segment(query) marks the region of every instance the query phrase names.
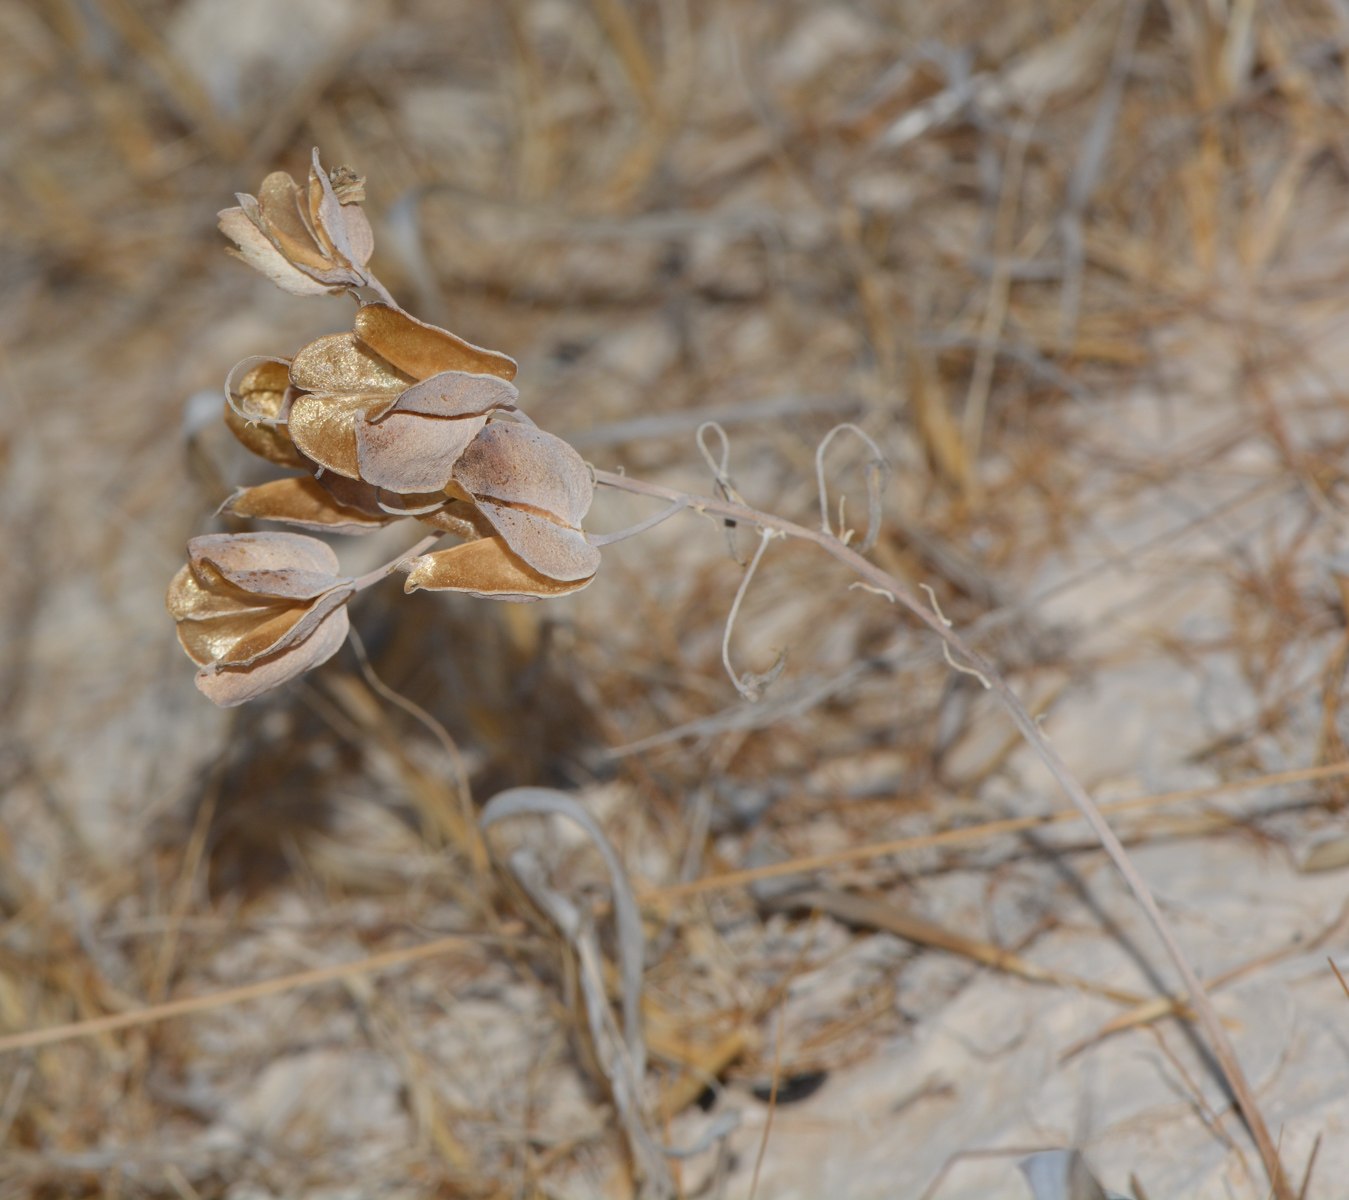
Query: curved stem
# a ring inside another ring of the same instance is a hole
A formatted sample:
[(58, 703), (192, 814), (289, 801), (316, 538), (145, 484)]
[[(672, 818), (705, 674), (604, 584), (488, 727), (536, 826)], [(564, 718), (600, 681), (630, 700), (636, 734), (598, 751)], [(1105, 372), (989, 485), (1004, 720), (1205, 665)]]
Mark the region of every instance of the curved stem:
[(637, 535), (661, 523), (678, 512), (689, 506), (688, 499), (681, 499), (673, 503), (666, 509), (645, 520), (627, 528), (608, 534), (588, 534), (587, 539), (592, 546), (599, 547), (607, 546)]
[[(844, 422), (833, 427), (817, 446), (815, 457), (817, 483), (820, 504), (822, 532), (833, 535), (829, 519), (827, 487), (824, 464), (824, 457), (831, 443), (838, 434), (845, 431), (852, 432), (868, 446), (873, 456), (864, 469), (868, 495), (868, 523), (866, 535), (858, 551), (864, 555), (873, 547), (879, 535), (881, 520), (881, 486), (885, 460), (877, 444), (867, 433), (854, 423)], [(837, 536), (841, 539), (847, 537), (843, 528), (842, 503), (840, 499), (840, 528)]]
[(412, 547), (394, 559), (370, 572), (353, 580), (353, 591), (361, 591), (388, 576), (402, 564), (411, 558), (418, 556), (442, 537), (443, 533), (436, 533), (422, 539)]
[(597, 484), (668, 501), (686, 501), (691, 508), (709, 515), (757, 525), (814, 544), (842, 562), (873, 586), (886, 592), (938, 637), (955, 657), (981, 674), (988, 682), (1027, 744), (1034, 750), (1084, 818), (1129, 887), (1172, 960), (1265, 1165), (1277, 1200), (1293, 1200), (1294, 1194), (1282, 1170), (1276, 1149), (1229, 1037), (1209, 997), (1146, 884), (1098, 807), (1009, 685), (992, 664), (965, 642), (940, 616), (916, 598), (904, 585), (832, 536), (728, 500), (696, 496), (611, 472), (595, 471)]
[(382, 302), (399, 311), (403, 311), (384, 285), (370, 270), (362, 268), (362, 272), (368, 287), (377, 294)]
[(762, 676), (747, 671), (743, 678), (735, 671), (730, 659), (730, 642), (733, 629), (739, 610), (769, 542), (776, 535), (772, 530), (762, 529), (760, 544), (745, 571), (725, 623), (722, 645), (722, 662), (738, 693), (748, 701), (757, 702), (764, 688), (775, 679), (785, 665), (785, 657), (780, 653), (774, 666)]
[(481, 879), (485, 879), (488, 867), (486, 849), (477, 828), (469, 774), (462, 753), (444, 725), (423, 708), (385, 683), (374, 670), (362, 638), (353, 623), (349, 628), (348, 637), (364, 678), (372, 690), (416, 719), (435, 737), (447, 754), (452, 766), (462, 826), (457, 832), (475, 870)]

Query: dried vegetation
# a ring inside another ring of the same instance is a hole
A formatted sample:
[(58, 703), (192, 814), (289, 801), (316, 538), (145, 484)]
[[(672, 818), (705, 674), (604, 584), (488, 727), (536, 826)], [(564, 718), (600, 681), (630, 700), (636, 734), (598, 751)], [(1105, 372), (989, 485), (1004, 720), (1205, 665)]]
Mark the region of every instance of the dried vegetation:
[[(1117, 822), (1222, 1009), (1294, 1182), (1327, 1199), (1349, 1174), (1342, 996), (1324, 958), (1343, 943), (1345, 586), (1344, 362), (1349, 12), (1309, 0), (1147, 0), (995, 4), (518, 0), (499, 5), (337, 0), (37, 0), (0, 6), (3, 466), (0, 621), (0, 1122), (0, 1197), (631, 1196), (657, 1172), (618, 1110), (623, 1024), (597, 1025), (588, 996), (622, 989), (610, 876), (592, 841), (559, 816), (517, 816), (491, 830), (492, 865), (463, 805), (519, 784), (569, 791), (620, 853), (645, 918), (643, 1017), (658, 1138), (695, 1152), (669, 1161), (671, 1187), (685, 1196), (765, 1196), (1024, 1196), (1016, 1153), (1079, 1144), (1102, 1181), (1137, 1197), (1267, 1195), (1258, 1154), (1199, 1052), (1162, 953), (1009, 724), (921, 631), (818, 551), (683, 514), (613, 549), (584, 593), (521, 606), (374, 585), (338, 606), (361, 636), (306, 679), (225, 713), (201, 699), (163, 615), (162, 593), (188, 537), (250, 531), (260, 503), (331, 518), (330, 501), (249, 458), (220, 420), (219, 381), (237, 360), (353, 335), (348, 300), (287, 297), (225, 255), (215, 211), (275, 168), (304, 179), (313, 145), (364, 174), (377, 275), (412, 313), (518, 359), (520, 407), (596, 465), (815, 522), (815, 447), (842, 420), (866, 430), (890, 465), (874, 562), (930, 599), (1006, 676)], [(415, 540), (369, 505), (349, 504), (324, 579), (362, 578)], [(828, 449), (829, 526), (865, 530), (867, 446), (840, 436)], [(639, 498), (600, 491), (587, 525), (617, 530), (655, 511)], [(317, 241), (299, 289), (341, 287), (341, 267)], [(17, 1047), (19, 1032), (99, 1018), (93, 1035)], [(285, 390), (264, 369), (236, 383), (247, 403), (282, 404)], [(319, 430), (309, 448), (345, 455), (347, 427)], [(140, 1012), (182, 998), (201, 1011), (151, 1023)], [(314, 621), (328, 586), (290, 615)]]

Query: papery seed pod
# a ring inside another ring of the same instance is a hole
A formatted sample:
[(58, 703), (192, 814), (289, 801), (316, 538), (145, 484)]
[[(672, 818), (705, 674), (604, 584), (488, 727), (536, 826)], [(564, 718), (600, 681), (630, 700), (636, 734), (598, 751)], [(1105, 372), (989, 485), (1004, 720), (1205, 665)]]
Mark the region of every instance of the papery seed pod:
[(416, 519), (428, 527), (449, 533), (466, 541), (471, 541), (495, 535), (495, 530), (472, 502), (451, 498), (446, 503), (427, 513), (418, 515)]
[(522, 602), (565, 595), (588, 586), (594, 576), (579, 580), (565, 581), (549, 578), (534, 569), (512, 552), (501, 535), (478, 539), (456, 547), (427, 554), (413, 560), (403, 589), (409, 593), (419, 590), (443, 590), (464, 592), (480, 598)]
[(508, 421), (494, 421), (483, 429), (454, 466), (454, 482), (462, 487), (516, 556), (546, 577), (559, 581), (574, 581), (593, 577), (600, 560), (600, 551), (590, 544), (579, 526), (592, 500), (593, 486), (588, 468), (574, 449), (559, 438), (542, 430)]
[[(287, 172), (275, 172), (265, 177), (257, 196), (238, 194), (239, 206), (219, 212), (219, 227), (239, 247), (235, 254), (286, 291), (296, 295), (315, 295), (363, 286), (369, 281), (363, 269), (374, 247), (368, 219), (353, 198), (345, 202), (337, 195), (330, 177), (323, 170), (315, 147), (307, 188), (301, 189)], [(346, 197), (364, 194), (358, 179), (346, 167), (336, 169)]]
[(507, 356), (473, 346), (447, 331), (423, 323), (388, 305), (370, 304), (359, 310), (352, 332), (321, 338), (302, 349), (290, 364), (290, 381), (298, 391), (287, 420), (290, 437), (304, 454), (326, 470), (397, 493), (422, 493), (442, 490), (450, 481), (455, 462), (484, 426), (491, 411), (514, 408), (519, 395), (510, 383), (517, 365)]
[(188, 542), (188, 561), (171, 582), (166, 601), (184, 649), (199, 667), (195, 683), (205, 695), (223, 708), (240, 704), (326, 661), (339, 649), (349, 630), (346, 603), (353, 593), (352, 581), (337, 574), (339, 565), (331, 549), (317, 539), (290, 533), (206, 535)]
[(320, 531), (350, 534), (371, 532), (397, 520), (398, 516), (383, 511), (371, 512), (341, 504), (321, 482), (309, 476), (277, 480), (250, 488), (238, 488), (219, 510), (242, 518), (268, 520)]
[(248, 362), (257, 362), (234, 388), (227, 382), (224, 421), (235, 437), (250, 451), (278, 465), (289, 467), (303, 467), (303, 459), (291, 440), (285, 426), (291, 403), (296, 393), (289, 380), (289, 363), (283, 359), (247, 360), (235, 367), (235, 372)]

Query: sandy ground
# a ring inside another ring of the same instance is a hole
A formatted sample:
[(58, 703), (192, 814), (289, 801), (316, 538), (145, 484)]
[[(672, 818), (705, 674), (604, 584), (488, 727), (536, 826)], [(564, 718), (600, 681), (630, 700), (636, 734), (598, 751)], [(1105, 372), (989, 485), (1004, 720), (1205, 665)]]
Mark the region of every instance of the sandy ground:
[[(224, 253), (214, 214), (275, 167), (302, 173), (312, 147), (366, 175), (379, 274), (409, 310), (519, 359), (522, 406), (598, 466), (709, 494), (715, 485), (693, 437), (705, 419), (725, 425), (734, 485), (751, 503), (816, 527), (815, 446), (839, 420), (863, 426), (889, 461), (876, 563), (933, 599), (999, 665), (1082, 780), (1103, 802), (1160, 796), (1113, 819), (1222, 1012), (1290, 1174), (1312, 1200), (1342, 1195), (1349, 1170), (1349, 1002), (1325, 960), (1346, 947), (1343, 737), (1346, 379), (1345, 38), (1337, 7), (1228, 4), (963, 5), (525, 0), (499, 6), (341, 0), (57, 0), (0, 5), (0, 564), (0, 1036), (211, 993), (461, 934), (465, 944), (419, 962), (40, 1049), (0, 1051), (0, 1197), (634, 1196), (642, 1189), (585, 1027), (571, 951), (498, 875), (489, 888), (451, 837), (454, 763), (427, 730), (373, 692), (347, 649), (307, 680), (230, 713), (199, 696), (162, 602), (189, 536), (233, 527), (212, 512), (234, 485), (270, 478), (219, 423), (221, 379), (246, 354), (283, 354), (350, 323), (350, 300), (288, 298)], [(1134, 1200), (1264, 1198), (1269, 1182), (1197, 1033), (1138, 1008), (1178, 989), (1173, 970), (1107, 861), (1076, 822), (1001, 834), (974, 826), (1063, 809), (1065, 800), (986, 695), (889, 606), (809, 546), (772, 543), (730, 643), (739, 670), (786, 669), (757, 705), (741, 701), (721, 665), (722, 627), (743, 575), (721, 526), (690, 513), (606, 551), (597, 582), (577, 596), (526, 607), (374, 589), (352, 611), (380, 678), (442, 721), (464, 754), (477, 804), (513, 783), (558, 787), (580, 800), (617, 847), (644, 907), (648, 1110), (659, 1138), (682, 1148), (739, 1124), (672, 1168), (680, 1195), (764, 1199), (1028, 1197), (1016, 1160), (1035, 1149), (1078, 1146), (1103, 1185)], [(597, 924), (610, 961), (610, 888), (594, 848), (561, 818), (515, 820), (491, 835), (500, 862), (523, 847)], [(742, 868), (858, 849), (831, 868), (679, 895), (672, 887)], [(827, 463), (848, 526), (865, 522), (862, 444), (839, 438)], [(364, 572), (416, 539), (401, 526), (333, 542), (346, 569)], [(601, 491), (586, 527), (613, 530), (653, 511), (644, 501)]]

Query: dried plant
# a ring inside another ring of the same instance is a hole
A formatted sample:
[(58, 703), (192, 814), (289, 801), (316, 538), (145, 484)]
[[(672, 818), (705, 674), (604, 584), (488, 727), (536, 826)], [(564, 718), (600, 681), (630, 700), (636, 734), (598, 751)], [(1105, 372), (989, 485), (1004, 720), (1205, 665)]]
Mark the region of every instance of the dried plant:
[[(781, 535), (813, 543), (858, 573), (862, 586), (904, 609), (939, 639), (951, 667), (974, 676), (993, 693), (1094, 831), (1162, 939), (1260, 1152), (1278, 1200), (1293, 1194), (1227, 1033), (1144, 881), (1096, 805), (996, 668), (966, 642), (943, 616), (853, 549), (841, 509), (836, 532), (829, 518), (823, 462), (832, 432), (816, 454), (822, 525), (817, 532), (745, 505), (728, 477), (728, 440), (713, 468), (720, 497), (696, 496), (588, 467), (568, 444), (534, 426), (516, 407), (515, 362), (402, 312), (368, 267), (373, 238), (359, 204), (363, 181), (346, 167), (325, 174), (315, 151), (307, 189), (278, 172), (220, 217), (241, 258), (293, 295), (348, 293), (361, 302), (351, 332), (319, 338), (289, 360), (251, 359), (238, 365), (226, 383), (226, 421), (243, 445), (261, 457), (304, 474), (236, 492), (223, 507), (237, 516), (347, 534), (364, 533), (399, 519), (416, 519), (436, 531), (403, 555), (361, 578), (342, 578), (330, 548), (298, 533), (216, 535), (195, 539), (169, 593), (169, 606), (204, 693), (219, 705), (237, 705), (320, 664), (336, 651), (347, 631), (346, 603), (356, 593), (401, 568), (407, 590), (455, 590), (486, 598), (527, 601), (574, 592), (594, 580), (602, 545), (636, 534), (689, 507), (726, 525), (757, 528), (762, 539), (735, 601), (723, 644), (723, 659), (739, 692), (756, 700), (777, 674), (738, 676), (729, 661), (730, 625), (769, 540)], [(640, 1043), (630, 947), (625, 953), (623, 1034), (612, 1036), (597, 964), (589, 961), (588, 1017), (609, 1052), (603, 1060), (649, 1195), (667, 1194), (668, 1180), (652, 1149), (657, 1145), (633, 1103), (639, 1077)], [(588, 536), (581, 528), (596, 484), (667, 501), (664, 511), (619, 534)], [(593, 936), (565, 900), (546, 888), (523, 859), (512, 864), (580, 958), (595, 957)], [(520, 793), (487, 806), (486, 823), (517, 813), (564, 810), (566, 801)], [(861, 551), (871, 548), (880, 522), (879, 454), (861, 429), (843, 425), (868, 442), (875, 456), (867, 469), (870, 518)], [(447, 532), (461, 539), (452, 549), (429, 550)], [(627, 891), (614, 858), (615, 897)]]
[(338, 576), (339, 564), (331, 548), (316, 539), (298, 534), (265, 533), (195, 537), (188, 545), (189, 562), (173, 579), (166, 600), (184, 649), (199, 667), (197, 686), (219, 705), (237, 705), (326, 661), (344, 642), (348, 629), (346, 603), (354, 591), (353, 580)]
[[(292, 295), (371, 291), (380, 299), (360, 304), (351, 332), (318, 338), (289, 360), (256, 358), (238, 364), (226, 382), (225, 423), (247, 449), (274, 464), (307, 473), (236, 491), (222, 507), (234, 515), (334, 533), (361, 534), (410, 516), (438, 531), (414, 550), (361, 579), (340, 579), (336, 557), (321, 541), (295, 534), (224, 534), (193, 540), (189, 563), (175, 578), (167, 600), (184, 648), (200, 669), (196, 682), (205, 695), (223, 707), (241, 703), (327, 660), (347, 635), (346, 600), (399, 566), (408, 571), (406, 590), (452, 590), (500, 600), (525, 601), (575, 592), (593, 579), (601, 555), (580, 528), (594, 492), (590, 471), (570, 445), (530, 424), (516, 408), (515, 362), (506, 355), (478, 347), (401, 311), (367, 266), (373, 239), (360, 205), (363, 181), (346, 167), (325, 174), (315, 150), (307, 191), (281, 171), (266, 177), (258, 195), (220, 213), (220, 228), (238, 245), (238, 256)], [(417, 556), (444, 532), (464, 539), (455, 548)]]
[(220, 228), (237, 244), (237, 255), (287, 292), (300, 296), (342, 292), (351, 287), (373, 287), (383, 292), (365, 268), (373, 249), (373, 235), (359, 202), (364, 199), (363, 181), (343, 167), (328, 175), (322, 169), (316, 147), (306, 189), (301, 189), (287, 172), (274, 172), (265, 178), (257, 196), (238, 194), (239, 206), (220, 212)]

